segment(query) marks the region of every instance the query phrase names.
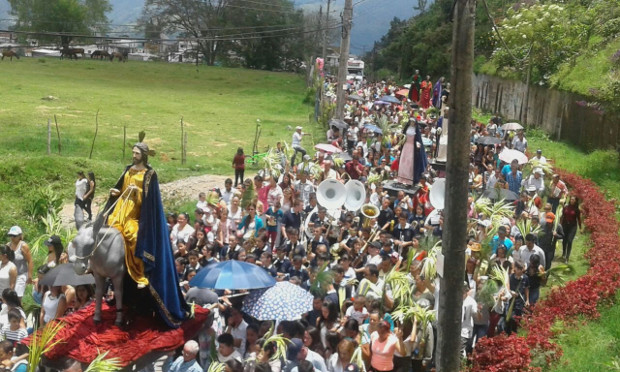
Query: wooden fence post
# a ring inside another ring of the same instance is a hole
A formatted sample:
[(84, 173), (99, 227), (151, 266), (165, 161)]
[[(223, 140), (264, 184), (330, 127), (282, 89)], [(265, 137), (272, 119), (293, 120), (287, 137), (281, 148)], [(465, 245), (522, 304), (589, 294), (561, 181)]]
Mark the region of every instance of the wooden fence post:
[(126, 142), (126, 124), (124, 124), (123, 127), (123, 138), (122, 155), (122, 162), (126, 161), (125, 160)]
[(96, 114), (96, 128), (94, 136), (92, 143), (90, 152), (89, 157), (89, 159), (92, 159), (92, 155), (96, 138), (97, 137), (98, 129), (98, 118), (99, 108)]
[(58, 152), (60, 156), (61, 154), (61, 140), (60, 135), (59, 128), (57, 120), (56, 115), (54, 115), (54, 118), (57, 131), (58, 141)]
[(51, 119), (48, 118), (47, 125), (47, 155), (51, 155)]
[(185, 163), (185, 140), (184, 125), (183, 118), (182, 116), (180, 120), (181, 128), (181, 162), (183, 166)]

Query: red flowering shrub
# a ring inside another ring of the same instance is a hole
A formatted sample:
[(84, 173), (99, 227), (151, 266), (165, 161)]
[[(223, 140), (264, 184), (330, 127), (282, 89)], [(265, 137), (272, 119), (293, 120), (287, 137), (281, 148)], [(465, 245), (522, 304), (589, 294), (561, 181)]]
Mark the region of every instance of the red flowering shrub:
[(540, 371), (540, 368), (535, 368), (528, 366), (531, 362), (530, 350), (524, 339), (514, 334), (509, 336), (502, 334), (492, 338), (484, 337), (478, 341), (476, 348), (475, 362), (470, 372), (531, 372)]
[(535, 371), (529, 366), (532, 353), (544, 355), (547, 365), (558, 359), (562, 356), (562, 349), (550, 339), (554, 337), (553, 325), (557, 321), (562, 321), (566, 324), (573, 322), (581, 315), (589, 319), (599, 318), (598, 305), (611, 300), (620, 286), (620, 240), (618, 235), (619, 225), (615, 217), (615, 205), (611, 202), (607, 201), (594, 182), (562, 170), (557, 170), (563, 180), (572, 187), (571, 193), (582, 200), (583, 222), (590, 232), (590, 241), (591, 247), (585, 255), (590, 264), (590, 268), (586, 274), (558, 289), (551, 291), (546, 298), (538, 302), (531, 314), (523, 318), (521, 324), (528, 334), (523, 337), (501, 335), (490, 339), (484, 338), (478, 342), (472, 356), (472, 371)]

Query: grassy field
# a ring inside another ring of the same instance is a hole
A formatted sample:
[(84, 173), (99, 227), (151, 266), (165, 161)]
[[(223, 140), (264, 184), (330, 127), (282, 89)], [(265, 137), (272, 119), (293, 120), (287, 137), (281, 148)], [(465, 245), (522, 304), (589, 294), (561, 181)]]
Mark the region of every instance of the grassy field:
[[(261, 151), (281, 140), (290, 143), (293, 127), (303, 125), (318, 138), (322, 131), (308, 123), (313, 107), (303, 103), (305, 88), (303, 76), (293, 74), (175, 64), (130, 62), (122, 63), (88, 60), (71, 61), (65, 60), (23, 58), (17, 61), (0, 63), (0, 74), (5, 77), (5, 85), (0, 95), (0, 206), (0, 233), (15, 223), (25, 225), (26, 235), (38, 225), (27, 218), (28, 205), (41, 186), (49, 185), (67, 200), (71, 199), (77, 169), (93, 170), (99, 179), (100, 190), (110, 187), (121, 172), (122, 166), (130, 161), (130, 150), (126, 149), (126, 159), (122, 161), (123, 127), (127, 129), (127, 144), (136, 143), (139, 131), (146, 131), (146, 142), (158, 153), (151, 161), (164, 182), (198, 173), (231, 174), (231, 160), (238, 146), (251, 154), (257, 119), (261, 121), (261, 135), (259, 146)], [(187, 133), (187, 163), (181, 166), (181, 116)], [(52, 120), (51, 156), (46, 155), (47, 120)], [(89, 155), (95, 130), (95, 117), (99, 109), (99, 128), (91, 161)], [(62, 150), (58, 156), (58, 137), (54, 122), (54, 114), (58, 121)], [(310, 138), (306, 137), (306, 148), (312, 147)]]

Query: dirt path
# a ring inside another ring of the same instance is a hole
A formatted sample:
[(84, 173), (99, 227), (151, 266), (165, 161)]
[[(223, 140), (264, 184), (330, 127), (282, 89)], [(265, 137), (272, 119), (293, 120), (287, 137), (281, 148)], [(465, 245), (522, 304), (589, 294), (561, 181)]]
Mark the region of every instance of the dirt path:
[[(168, 183), (160, 185), (160, 188), (163, 201), (170, 198), (191, 199), (198, 199), (198, 193), (217, 187), (224, 188), (224, 181), (229, 176), (209, 175), (202, 175), (185, 178)], [(63, 224), (68, 225), (74, 223), (74, 207), (73, 203), (64, 204), (61, 214)], [(105, 202), (107, 196), (100, 194), (95, 200), (92, 207), (94, 214), (98, 213), (99, 205)]]

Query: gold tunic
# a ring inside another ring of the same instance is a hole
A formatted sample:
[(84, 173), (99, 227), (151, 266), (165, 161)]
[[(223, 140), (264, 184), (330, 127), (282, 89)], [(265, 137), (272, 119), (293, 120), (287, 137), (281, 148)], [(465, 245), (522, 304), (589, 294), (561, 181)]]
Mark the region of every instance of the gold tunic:
[[(148, 280), (144, 275), (144, 264), (141, 259), (135, 256), (142, 200), (144, 176), (147, 170), (135, 170), (131, 168), (124, 174), (123, 184), (119, 198), (112, 213), (107, 220), (109, 225), (118, 229), (124, 237), (125, 245), (125, 259), (128, 272), (132, 279), (137, 283), (145, 286), (149, 284)], [(133, 185), (137, 188), (132, 192), (126, 189)]]

